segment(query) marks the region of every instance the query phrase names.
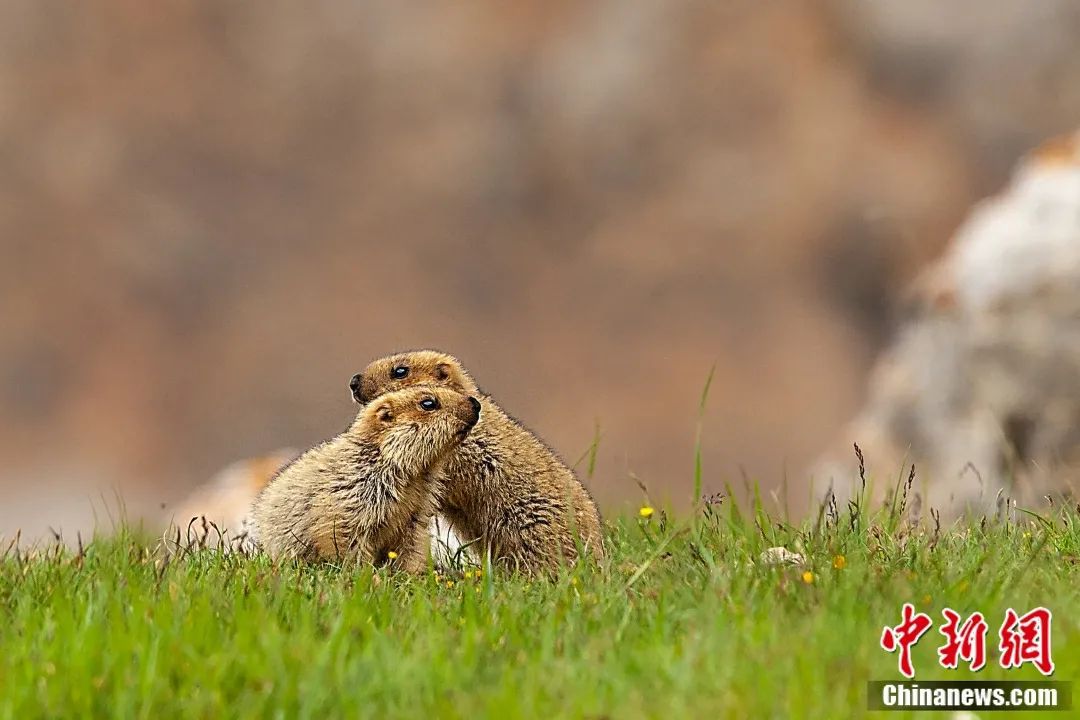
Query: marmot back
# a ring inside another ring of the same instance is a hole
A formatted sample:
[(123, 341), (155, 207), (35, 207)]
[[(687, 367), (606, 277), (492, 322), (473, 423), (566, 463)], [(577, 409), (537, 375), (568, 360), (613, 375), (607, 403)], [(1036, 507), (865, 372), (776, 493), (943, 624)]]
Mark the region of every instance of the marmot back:
[(285, 468), (267, 486), (252, 505), (252, 522), (259, 545), (273, 556), (312, 560), (352, 558), (377, 564), (386, 563), (391, 552), (398, 555), (394, 565), (410, 571), (421, 571), (426, 565), (427, 525), (438, 499), (437, 471), (478, 421), (481, 405), (476, 399), (444, 387), (415, 387), (384, 395), (364, 408), (347, 431), (305, 452)]
[(444, 467), (444, 487), (440, 509), (464, 541), (478, 540), (479, 551), (511, 567), (530, 573), (555, 571), (561, 563), (573, 564), (579, 557), (579, 547), (595, 558), (603, 558), (602, 525), (595, 503), (570, 469), (534, 435), (504, 412), (490, 397), (478, 391), (476, 384), (457, 359), (440, 351), (424, 350), (397, 354), (373, 362), (350, 382), (355, 400), (362, 405), (414, 385), (438, 385), (479, 397), (482, 409), (479, 422), (461, 446), (451, 453)]

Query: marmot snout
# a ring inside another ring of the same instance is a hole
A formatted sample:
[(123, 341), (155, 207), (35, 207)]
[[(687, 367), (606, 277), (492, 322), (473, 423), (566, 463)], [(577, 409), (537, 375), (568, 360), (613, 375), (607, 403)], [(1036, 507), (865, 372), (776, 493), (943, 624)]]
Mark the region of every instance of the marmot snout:
[(283, 469), (254, 500), (251, 517), (256, 541), (273, 556), (314, 560), (350, 558), (380, 564), (396, 553), (395, 565), (411, 571), (421, 571), (426, 565), (427, 526), (436, 502), (438, 469), (469, 434), (482, 414), (479, 400), (445, 387), (418, 386), (383, 395), (363, 408), (352, 425), (343, 433), (309, 450)]

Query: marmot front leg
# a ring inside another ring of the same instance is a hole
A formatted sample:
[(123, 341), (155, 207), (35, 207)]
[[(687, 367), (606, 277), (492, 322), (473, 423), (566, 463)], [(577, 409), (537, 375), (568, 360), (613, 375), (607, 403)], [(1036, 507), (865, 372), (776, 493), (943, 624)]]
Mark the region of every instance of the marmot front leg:
[(392, 568), (416, 575), (423, 574), (427, 571), (430, 545), (430, 536), (428, 530), (428, 520), (414, 517), (410, 523), (410, 527), (402, 548), (393, 551), (398, 555), (389, 562)]

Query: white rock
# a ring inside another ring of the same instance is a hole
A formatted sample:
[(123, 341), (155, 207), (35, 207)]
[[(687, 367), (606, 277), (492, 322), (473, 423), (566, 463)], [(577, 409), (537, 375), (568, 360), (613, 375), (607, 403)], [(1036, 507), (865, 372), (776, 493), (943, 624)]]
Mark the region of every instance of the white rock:
[(791, 551), (786, 548), (781, 546), (769, 548), (761, 553), (759, 560), (762, 564), (774, 566), (781, 565), (800, 565), (805, 563), (804, 556), (796, 552)]
[(926, 504), (953, 516), (966, 509), (993, 514), (998, 494), (1005, 488), (1024, 505), (1035, 505), (1044, 494), (1061, 490), (1080, 463), (1080, 167), (1080, 132), (1048, 143), (1025, 159), (1004, 192), (979, 204), (956, 233), (942, 258), (920, 277), (913, 288), (914, 312), (872, 371), (867, 403), (813, 474), (819, 491), (832, 484), (841, 505), (860, 482), (851, 443), (860, 444), (877, 490), (894, 487), (914, 462), (920, 491), (925, 484)]

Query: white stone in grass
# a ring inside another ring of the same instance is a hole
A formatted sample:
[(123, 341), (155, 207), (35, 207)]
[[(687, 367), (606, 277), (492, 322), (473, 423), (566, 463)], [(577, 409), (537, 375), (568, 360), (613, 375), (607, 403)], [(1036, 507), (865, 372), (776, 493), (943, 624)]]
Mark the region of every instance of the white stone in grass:
[(805, 563), (804, 556), (796, 552), (791, 551), (786, 548), (781, 546), (776, 546), (768, 549), (762, 552), (759, 559), (762, 564), (771, 566), (788, 565), (801, 565)]

